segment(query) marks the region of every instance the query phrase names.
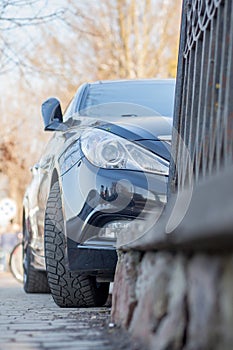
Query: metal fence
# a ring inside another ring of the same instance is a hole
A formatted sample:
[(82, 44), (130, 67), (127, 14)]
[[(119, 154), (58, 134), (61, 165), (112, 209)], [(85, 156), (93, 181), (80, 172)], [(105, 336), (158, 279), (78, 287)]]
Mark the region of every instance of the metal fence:
[(139, 225), (117, 239), (117, 247), (124, 250), (136, 249), (141, 251), (167, 249), (172, 250), (202, 250), (226, 251), (233, 248), (233, 188), (232, 184), (233, 174), (233, 0), (183, 0), (178, 70), (176, 88), (174, 124), (172, 146), (172, 158), (170, 172), (170, 195), (167, 206), (159, 219), (149, 229), (150, 223), (146, 221), (140, 232)]
[(179, 56), (175, 106), (173, 144), (171, 170), (170, 174), (171, 192), (176, 192), (191, 184), (196, 184), (202, 179), (217, 173), (233, 164), (233, 0), (184, 0), (183, 5)]

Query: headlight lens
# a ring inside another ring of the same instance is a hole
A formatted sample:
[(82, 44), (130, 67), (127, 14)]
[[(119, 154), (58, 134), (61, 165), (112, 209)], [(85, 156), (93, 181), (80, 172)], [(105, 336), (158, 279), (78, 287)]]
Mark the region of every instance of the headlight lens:
[(80, 142), (81, 141), (77, 140), (72, 144), (67, 148), (67, 149), (61, 156), (59, 159), (59, 162), (61, 174), (62, 175), (70, 169), (81, 159), (82, 155), (81, 156)]
[(84, 133), (81, 138), (81, 148), (86, 158), (94, 165), (98, 167), (112, 169), (121, 169), (138, 170), (163, 175), (168, 175), (169, 167), (169, 162), (154, 154), (140, 146), (139, 146), (132, 142), (103, 130), (97, 129), (92, 129), (85, 132)]

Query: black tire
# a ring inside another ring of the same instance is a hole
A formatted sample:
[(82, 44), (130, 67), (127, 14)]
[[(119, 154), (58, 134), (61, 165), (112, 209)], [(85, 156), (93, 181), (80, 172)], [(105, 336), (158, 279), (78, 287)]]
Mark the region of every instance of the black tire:
[(53, 298), (56, 304), (61, 307), (87, 307), (100, 306), (104, 305), (108, 297), (109, 283), (96, 283), (96, 277), (80, 275), (74, 272), (68, 270), (65, 255), (66, 245), (66, 241), (64, 233), (64, 223), (62, 211), (62, 206), (59, 185), (57, 181), (51, 189), (48, 200), (45, 216), (45, 256), (48, 281)]
[(28, 244), (28, 240), (26, 243), (25, 239), (29, 239), (27, 233), (25, 233), (25, 224), (24, 226), (24, 232), (23, 253), (23, 283), (24, 289), (26, 293), (50, 293), (46, 272), (44, 271), (40, 271), (34, 268), (31, 264), (32, 259), (31, 256), (31, 248)]

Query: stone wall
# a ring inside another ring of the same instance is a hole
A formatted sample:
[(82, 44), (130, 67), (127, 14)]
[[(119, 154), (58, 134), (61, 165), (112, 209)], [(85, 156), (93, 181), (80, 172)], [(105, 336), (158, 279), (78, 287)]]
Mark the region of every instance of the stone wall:
[(202, 253), (168, 252), (164, 251), (156, 252), (119, 251), (119, 257), (115, 279), (113, 294), (112, 319), (114, 323), (129, 330), (133, 337), (137, 338), (151, 350), (171, 350), (175, 349), (196, 350), (233, 350), (233, 253)]

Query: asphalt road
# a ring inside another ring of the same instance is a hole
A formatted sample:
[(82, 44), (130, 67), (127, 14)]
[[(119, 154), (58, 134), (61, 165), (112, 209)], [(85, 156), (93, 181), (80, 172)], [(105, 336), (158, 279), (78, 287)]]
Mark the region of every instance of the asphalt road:
[(26, 294), (23, 290), (22, 285), (13, 279), (10, 274), (4, 273), (0, 273), (0, 350), (35, 350), (56, 349), (97, 350), (136, 349), (135, 344), (131, 347), (127, 336), (117, 329), (108, 327), (110, 320), (110, 308), (104, 307), (100, 308), (78, 309), (73, 308), (67, 309), (61, 309), (54, 303), (50, 294)]

